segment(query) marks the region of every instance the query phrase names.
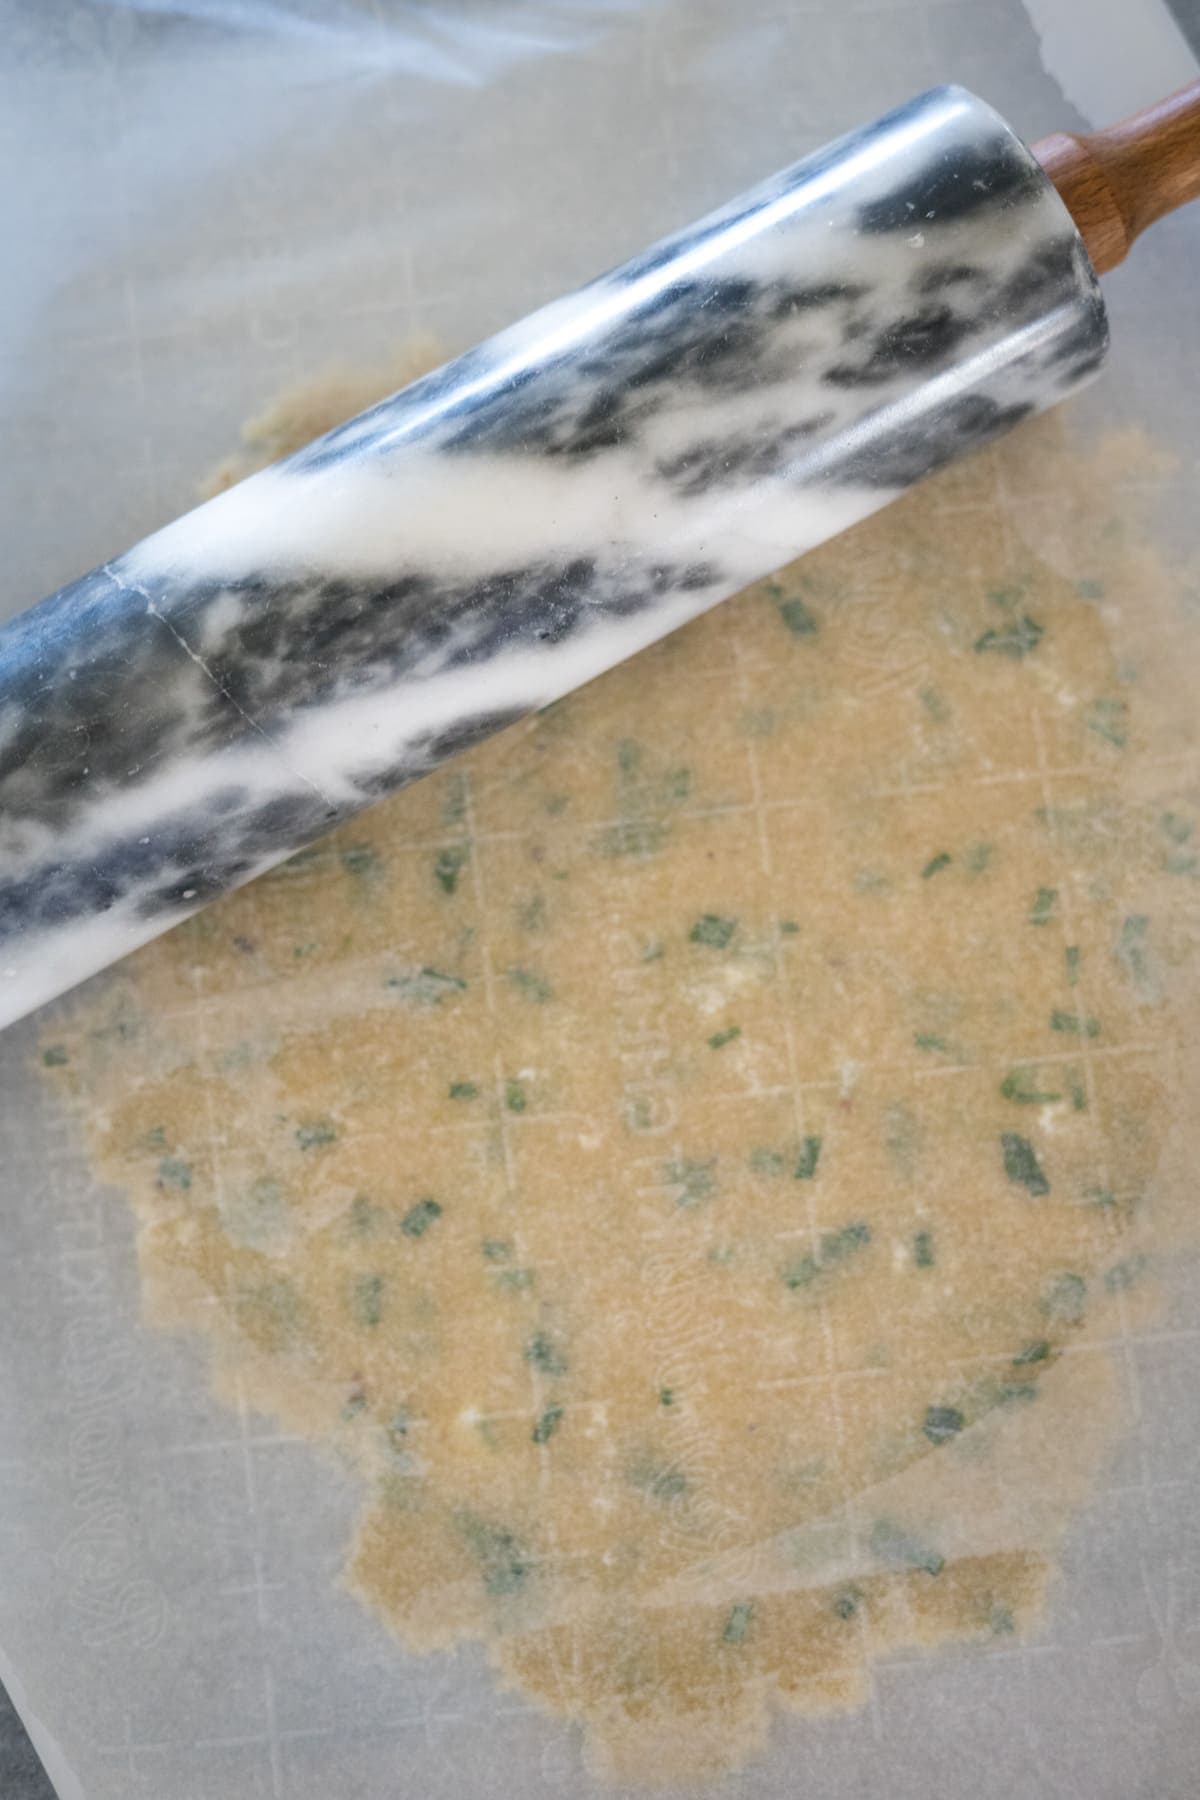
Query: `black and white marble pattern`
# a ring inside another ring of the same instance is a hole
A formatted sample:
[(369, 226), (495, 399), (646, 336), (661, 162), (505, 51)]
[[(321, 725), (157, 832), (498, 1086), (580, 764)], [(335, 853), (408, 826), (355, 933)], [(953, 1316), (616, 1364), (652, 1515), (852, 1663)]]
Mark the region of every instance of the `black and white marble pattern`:
[(0, 630), (0, 1025), (16, 1018), (490, 732), (578, 686), (756, 578), (877, 509), (917, 479), (1079, 387), (1102, 362), (1108, 334), (1096, 282), (1071, 221), (1033, 159), (990, 108), (958, 88), (938, 89), (777, 175), (737, 202), (485, 343), (286, 460), (214, 499)]

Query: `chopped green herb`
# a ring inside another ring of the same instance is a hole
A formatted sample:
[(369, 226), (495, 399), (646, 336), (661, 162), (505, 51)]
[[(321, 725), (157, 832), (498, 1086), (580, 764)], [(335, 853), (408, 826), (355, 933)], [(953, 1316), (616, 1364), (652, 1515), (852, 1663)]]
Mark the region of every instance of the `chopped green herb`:
[(447, 895), (453, 894), (457, 887), (459, 876), (468, 859), (469, 853), (468, 847), (464, 845), (446, 846), (439, 851), (434, 864), (434, 877), (436, 882)]
[(520, 904), (517, 910), (518, 925), (525, 931), (536, 933), (545, 929), (547, 919), (546, 904), (543, 895), (537, 894)]
[(675, 1465), (661, 1466), (647, 1460), (639, 1460), (628, 1473), (631, 1484), (654, 1499), (665, 1503), (681, 1499), (688, 1493), (689, 1485), (685, 1473)]
[(994, 653), (1013, 660), (1021, 660), (1036, 648), (1043, 636), (1043, 627), (1027, 614), (1023, 614), (1002, 628), (989, 628), (975, 641), (974, 648), (977, 653)]
[(1128, 705), (1123, 700), (1101, 698), (1094, 701), (1083, 717), (1087, 729), (1116, 748), (1124, 748), (1127, 741), (1127, 725)]
[(183, 1191), (190, 1189), (193, 1175), (192, 1165), (183, 1159), (172, 1157), (161, 1159), (158, 1168), (158, 1181), (160, 1186), (171, 1187)]
[(917, 1268), (930, 1268), (935, 1266), (936, 1258), (932, 1232), (922, 1229), (913, 1237), (913, 1261)]
[(800, 931), (800, 926), (798, 922), (789, 918), (780, 921), (778, 928), (781, 935), (798, 935)]
[(470, 1513), (461, 1513), (457, 1522), (469, 1546), (479, 1562), (485, 1589), (489, 1596), (496, 1598), (508, 1597), (521, 1591), (535, 1569), (534, 1559), (511, 1531), (486, 1523)]
[(1161, 815), (1160, 824), (1163, 832), (1171, 842), (1180, 845), (1188, 842), (1193, 836), (1194, 824), (1179, 814), (1169, 811)]
[(919, 1538), (891, 1520), (883, 1519), (876, 1522), (871, 1532), (871, 1548), (874, 1555), (887, 1566), (914, 1568), (936, 1577), (945, 1568), (945, 1558)]
[(520, 1114), (526, 1111), (528, 1102), (523, 1086), (519, 1081), (511, 1079), (506, 1083), (505, 1102), (508, 1110)]
[(926, 1411), (923, 1426), (924, 1435), (933, 1444), (940, 1445), (948, 1441), (962, 1431), (965, 1421), (963, 1413), (957, 1408), (950, 1406), (931, 1406)]
[(534, 1272), (526, 1267), (501, 1270), (496, 1277), (496, 1286), (506, 1290), (516, 1292), (528, 1291), (534, 1284)]
[(691, 942), (722, 950), (727, 948), (737, 927), (737, 919), (710, 913), (701, 916), (693, 925), (689, 934)]
[(350, 1228), (355, 1235), (364, 1236), (373, 1233), (381, 1215), (381, 1210), (364, 1194), (359, 1194), (351, 1203), (349, 1220)]
[(749, 1165), (755, 1173), (767, 1176), (777, 1176), (783, 1173), (786, 1166), (786, 1160), (782, 1153), (768, 1147), (760, 1147), (753, 1150), (749, 1159)]
[(388, 977), (384, 985), (399, 994), (406, 1003), (416, 1006), (440, 1005), (445, 998), (454, 993), (465, 991), (467, 984), (464, 979), (429, 967), (423, 967), (418, 972)]
[(1027, 1345), (1011, 1359), (1014, 1367), (1028, 1366), (1048, 1361), (1052, 1353), (1051, 1346), (1047, 1340), (1037, 1340)]
[(357, 1278), (355, 1283), (353, 1299), (355, 1315), (361, 1324), (368, 1327), (378, 1326), (382, 1317), (384, 1284), (382, 1276), (374, 1273)]
[(944, 1054), (951, 1054), (951, 1046), (945, 1038), (931, 1033), (918, 1032), (914, 1034), (914, 1043), (917, 1048), (926, 1051)]
[(1069, 1083), (1073, 1111), (1080, 1112), (1087, 1110), (1088, 1106), (1088, 1101), (1084, 1082), (1077, 1071), (1070, 1071)]
[(1018, 1068), (1009, 1072), (1000, 1085), (1000, 1093), (1005, 1099), (1018, 1104), (1031, 1104), (1042, 1105), (1053, 1104), (1063, 1099), (1060, 1092), (1040, 1088), (1035, 1084), (1033, 1071), (1027, 1068)]
[(332, 1122), (327, 1119), (318, 1119), (299, 1125), (294, 1132), (295, 1141), (303, 1152), (327, 1146), (338, 1138), (338, 1131)]
[(1100, 1023), (1093, 1017), (1086, 1017), (1063, 1009), (1055, 1008), (1050, 1015), (1050, 1028), (1057, 1032), (1068, 1035), (1082, 1036), (1093, 1039), (1100, 1035)]
[(920, 690), (919, 698), (929, 717), (937, 723), (944, 723), (949, 719), (951, 709), (943, 697), (934, 689), (927, 687)]
[(566, 1374), (568, 1365), (566, 1355), (548, 1334), (540, 1331), (526, 1341), (523, 1354), (527, 1362), (542, 1373), (559, 1378)]
[(784, 1283), (793, 1291), (808, 1287), (872, 1240), (870, 1228), (864, 1221), (854, 1221), (836, 1231), (824, 1233), (820, 1238), (817, 1252), (806, 1254), (784, 1271)]
[(658, 1399), (661, 1405), (669, 1407), (673, 1405), (675, 1401), (675, 1395), (674, 1390), (669, 1387), (665, 1387), (659, 1390)]
[(377, 874), (380, 868), (379, 859), (374, 849), (367, 844), (349, 846), (341, 854), (341, 864), (348, 873), (356, 877), (372, 876)]
[(1036, 1386), (1030, 1383), (1005, 1383), (998, 1390), (998, 1402), (1003, 1405), (1025, 1403), (1031, 1402), (1037, 1398), (1038, 1390)]
[(164, 1152), (169, 1147), (165, 1128), (160, 1125), (151, 1129), (146, 1135), (144, 1141), (146, 1148), (155, 1151)]
[(676, 1204), (682, 1208), (690, 1208), (710, 1198), (716, 1190), (716, 1157), (705, 1160), (683, 1158), (669, 1163), (664, 1170), (665, 1182), (679, 1190), (676, 1196)]
[(822, 1148), (822, 1138), (818, 1135), (806, 1135), (797, 1156), (793, 1174), (794, 1180), (810, 1180), (815, 1177)]
[(1077, 944), (1066, 947), (1064, 952), (1068, 985), (1073, 987), (1077, 985), (1080, 971), (1081, 950)]
[(1054, 916), (1058, 903), (1058, 889), (1041, 885), (1037, 891), (1030, 910), (1029, 919), (1030, 923), (1036, 926), (1046, 926)]
[(545, 1445), (556, 1432), (563, 1418), (564, 1410), (561, 1404), (553, 1403), (544, 1409), (531, 1430), (531, 1440), (538, 1445)]
[(943, 851), (933, 856), (921, 870), (921, 879), (926, 880), (931, 878), (950, 865), (953, 859), (950, 853)]
[(1111, 1294), (1126, 1290), (1131, 1287), (1146, 1267), (1147, 1259), (1143, 1254), (1136, 1254), (1106, 1271), (1104, 1278), (1105, 1289)]
[(1148, 915), (1134, 914), (1126, 917), (1122, 924), (1114, 954), (1128, 975), (1141, 998), (1150, 999), (1157, 997), (1157, 987), (1146, 946), (1146, 938), (1150, 923)]
[(42, 1060), (45, 1067), (58, 1067), (65, 1066), (69, 1061), (69, 1055), (65, 1045), (57, 1044), (47, 1047), (43, 1052)]
[(488, 1239), (483, 1241), (481, 1247), (484, 1258), (491, 1263), (504, 1262), (510, 1259), (514, 1252), (514, 1247), (511, 1240)]
[(544, 1004), (553, 997), (554, 990), (549, 981), (536, 972), (523, 967), (510, 967), (507, 971), (509, 981), (524, 997), (539, 1004)]
[(791, 634), (800, 637), (812, 636), (818, 632), (818, 622), (803, 600), (798, 597), (791, 597), (777, 602), (778, 613), (783, 623)]
[(754, 1616), (754, 1607), (751, 1602), (734, 1604), (728, 1616), (722, 1632), (722, 1642), (739, 1647), (746, 1639)]
[(1016, 1185), (1022, 1185), (1033, 1197), (1042, 1197), (1050, 1192), (1050, 1184), (1043, 1171), (1033, 1148), (1028, 1139), (1015, 1133), (1001, 1133), (1004, 1171), (1009, 1181)]
[(970, 872), (976, 874), (984, 872), (989, 867), (994, 847), (991, 843), (981, 842), (969, 847), (965, 855), (966, 866)]
[(453, 1081), (449, 1087), (449, 1098), (453, 1100), (471, 1100), (478, 1097), (480, 1090), (474, 1082), (467, 1080)]
[(409, 1237), (416, 1238), (423, 1236), (437, 1219), (441, 1217), (443, 1210), (442, 1206), (434, 1198), (426, 1197), (416, 1202), (404, 1215), (399, 1226), (403, 1234)]
[(714, 1050), (719, 1049), (741, 1037), (741, 1028), (737, 1026), (731, 1026), (715, 1033), (707, 1039), (709, 1047)]
[(1047, 1317), (1068, 1324), (1078, 1324), (1083, 1318), (1086, 1308), (1087, 1289), (1085, 1280), (1076, 1273), (1066, 1272), (1054, 1277), (1047, 1285), (1040, 1302), (1042, 1311)]
[(853, 1584), (842, 1589), (834, 1598), (833, 1609), (838, 1618), (848, 1622), (858, 1614), (864, 1597), (861, 1590)]

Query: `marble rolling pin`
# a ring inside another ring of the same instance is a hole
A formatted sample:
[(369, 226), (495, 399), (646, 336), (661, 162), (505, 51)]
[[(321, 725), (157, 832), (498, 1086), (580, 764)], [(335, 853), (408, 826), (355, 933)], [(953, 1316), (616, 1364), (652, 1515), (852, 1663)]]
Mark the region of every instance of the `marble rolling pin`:
[(957, 87), (937, 89), (820, 151), (571, 297), (554, 303), (90, 573), (0, 629), (0, 1025), (12, 1021), (479, 739), (595, 676), (767, 572), (882, 506), (924, 475), (1081, 387), (1101, 366), (1108, 334), (1095, 272), (1118, 260), (1137, 228), (1200, 190), (1200, 88), (1098, 139), (1047, 139), (1043, 166), (989, 106)]

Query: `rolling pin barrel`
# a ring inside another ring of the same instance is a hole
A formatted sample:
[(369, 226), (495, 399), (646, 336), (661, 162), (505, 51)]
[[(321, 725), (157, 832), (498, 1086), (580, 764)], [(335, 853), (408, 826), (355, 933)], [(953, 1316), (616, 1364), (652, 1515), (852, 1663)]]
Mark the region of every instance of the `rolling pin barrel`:
[(494, 338), (293, 456), (212, 500), (0, 629), (0, 1026), (18, 1017), (511, 720), (543, 706), (891, 500), (917, 480), (1075, 390), (1099, 369), (1108, 341), (1103, 304), (1078, 232), (1034, 157), (990, 107), (959, 88), (940, 88), (827, 147), (584, 289)]

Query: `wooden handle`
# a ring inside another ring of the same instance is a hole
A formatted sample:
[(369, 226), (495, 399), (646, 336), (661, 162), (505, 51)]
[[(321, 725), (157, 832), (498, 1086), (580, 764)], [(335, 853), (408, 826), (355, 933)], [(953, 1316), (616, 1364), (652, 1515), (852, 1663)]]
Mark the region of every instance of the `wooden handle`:
[(1031, 147), (1073, 216), (1097, 273), (1104, 273), (1123, 261), (1134, 239), (1149, 225), (1167, 213), (1200, 196), (1200, 81), (1100, 133), (1085, 135), (1054, 133)]

